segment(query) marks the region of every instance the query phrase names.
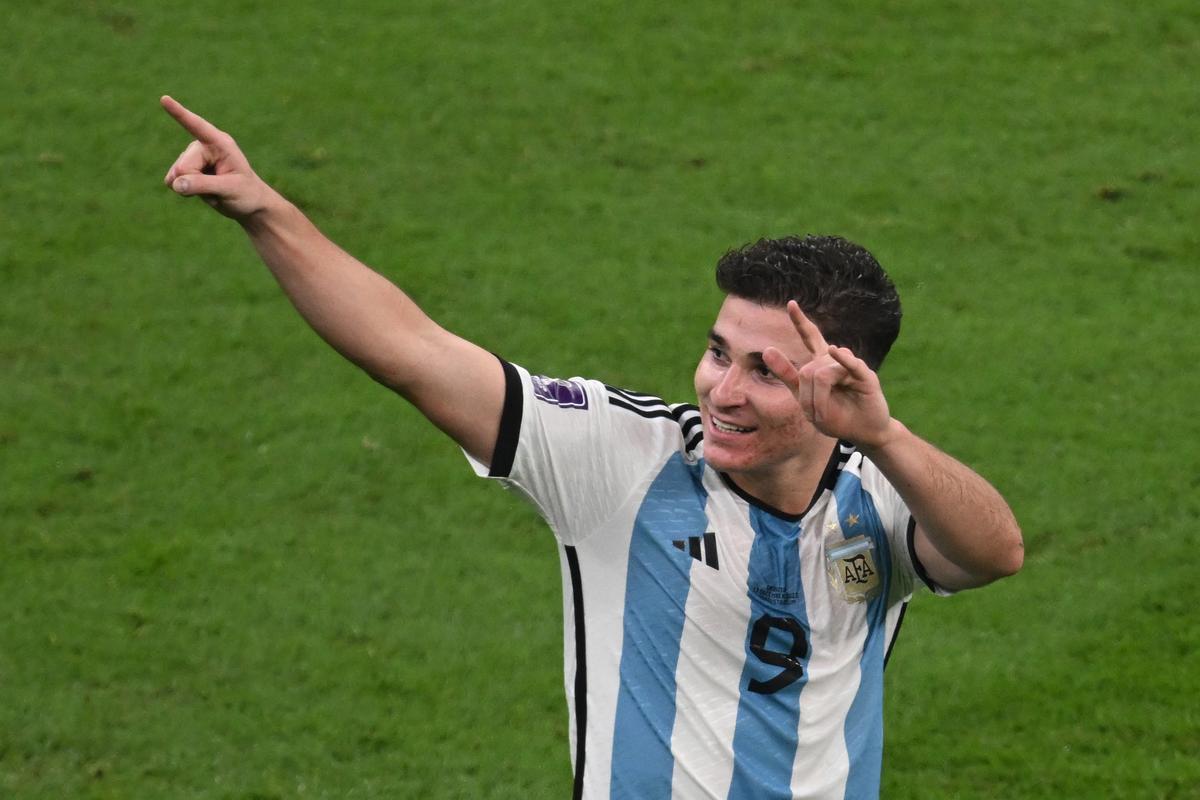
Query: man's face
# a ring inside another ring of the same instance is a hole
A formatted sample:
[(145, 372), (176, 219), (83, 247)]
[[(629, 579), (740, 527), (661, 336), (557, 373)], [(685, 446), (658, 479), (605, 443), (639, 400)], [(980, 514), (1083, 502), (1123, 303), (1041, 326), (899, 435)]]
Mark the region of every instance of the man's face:
[(814, 445), (823, 438), (806, 419), (791, 389), (771, 374), (762, 361), (762, 352), (773, 345), (798, 367), (812, 358), (784, 309), (760, 305), (756, 302), (728, 295), (709, 334), (708, 347), (697, 368), (694, 381), (703, 423), (705, 460), (716, 469), (736, 476), (740, 473), (748, 478), (767, 477), (774, 471), (805, 463), (814, 453)]

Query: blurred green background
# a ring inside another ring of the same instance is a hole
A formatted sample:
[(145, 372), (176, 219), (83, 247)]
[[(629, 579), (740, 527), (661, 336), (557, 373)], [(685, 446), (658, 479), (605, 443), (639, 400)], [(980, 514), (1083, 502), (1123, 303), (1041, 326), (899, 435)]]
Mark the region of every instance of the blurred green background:
[(0, 559), (0, 796), (53, 798), (568, 797), (570, 785), (557, 556), (551, 535), (529, 509), (471, 474), (456, 448), (403, 403), (327, 350), (291, 310), (235, 225), (163, 188), (160, 178), (188, 139), (156, 104), (168, 92), (236, 136), (254, 165), (343, 246), (400, 284), (445, 326), (540, 373), (591, 376), (679, 401), (692, 398), (691, 374), (720, 299), (710, 273), (721, 252), (764, 235), (837, 232), (869, 247), (894, 276), (906, 306), (904, 332), (881, 376), (895, 415), (990, 478), (1008, 496), (1027, 534), (1026, 570), (988, 590), (914, 604), (888, 670), (885, 798), (1200, 798), (1200, 669), (1195, 540), (1200, 511), (1198, 158), (1200, 7), (1193, 2), (746, 2), (280, 2), (8, 2), (0, 13)]

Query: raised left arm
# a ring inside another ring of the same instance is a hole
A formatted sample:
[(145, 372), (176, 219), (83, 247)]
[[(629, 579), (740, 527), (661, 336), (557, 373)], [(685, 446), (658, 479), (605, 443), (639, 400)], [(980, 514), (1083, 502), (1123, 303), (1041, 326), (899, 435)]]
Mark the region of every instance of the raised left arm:
[(917, 436), (891, 416), (876, 373), (847, 348), (830, 345), (794, 301), (788, 304), (788, 313), (812, 358), (803, 364), (792, 364), (777, 348), (768, 348), (763, 355), (764, 362), (779, 378), (792, 387), (808, 421), (826, 436), (851, 441), (876, 465), (902, 497), (917, 523), (914, 543), (916, 554), (930, 579), (943, 589), (960, 590), (981, 586), (1017, 572), (1023, 564), (1023, 542), (1019, 527), (1003, 496), (978, 474)]

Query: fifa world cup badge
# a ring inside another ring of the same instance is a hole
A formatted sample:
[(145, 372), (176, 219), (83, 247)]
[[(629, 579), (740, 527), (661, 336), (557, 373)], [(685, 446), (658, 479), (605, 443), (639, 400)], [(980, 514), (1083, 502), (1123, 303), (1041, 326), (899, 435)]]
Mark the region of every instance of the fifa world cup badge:
[(826, 545), (826, 566), (829, 577), (835, 589), (839, 591), (847, 601), (857, 603), (866, 602), (878, 594), (881, 586), (879, 574), (873, 556), (874, 546), (870, 539), (862, 535), (842, 541), (832, 546)]

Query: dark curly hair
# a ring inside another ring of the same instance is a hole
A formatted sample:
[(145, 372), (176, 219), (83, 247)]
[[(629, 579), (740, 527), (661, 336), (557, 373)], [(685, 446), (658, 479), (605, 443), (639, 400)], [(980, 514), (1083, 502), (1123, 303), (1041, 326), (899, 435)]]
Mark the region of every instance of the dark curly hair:
[(719, 260), (716, 270), (717, 285), (725, 294), (775, 307), (786, 307), (787, 302), (794, 299), (830, 343), (850, 348), (873, 369), (878, 369), (899, 334), (902, 313), (899, 297), (894, 285), (876, 259), (864, 248), (840, 237), (808, 235), (804, 237), (766, 239), (729, 251)]

